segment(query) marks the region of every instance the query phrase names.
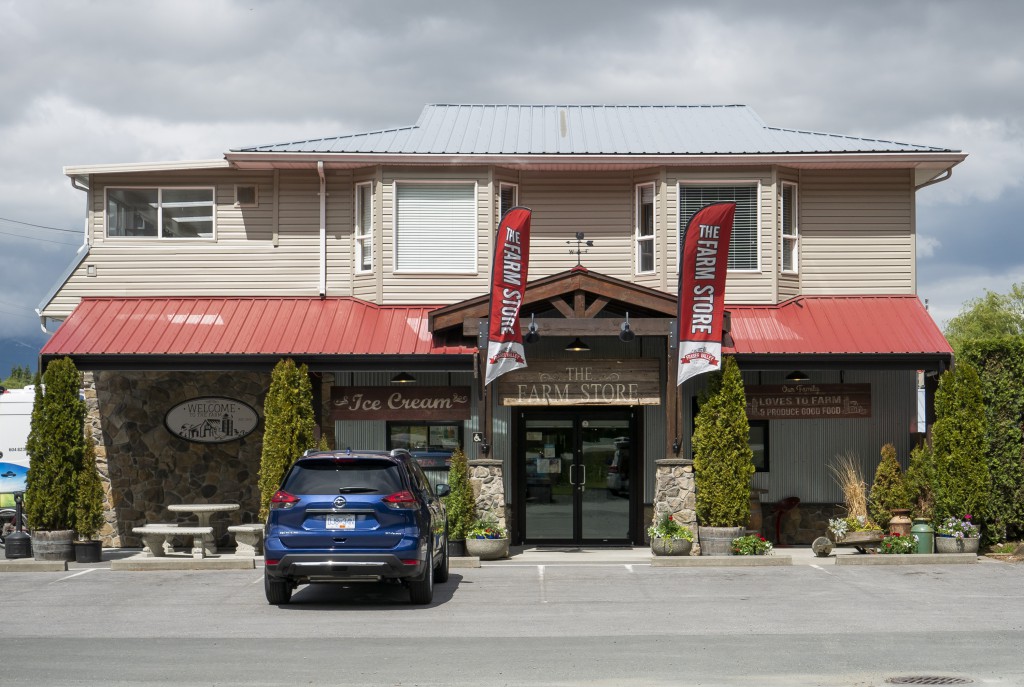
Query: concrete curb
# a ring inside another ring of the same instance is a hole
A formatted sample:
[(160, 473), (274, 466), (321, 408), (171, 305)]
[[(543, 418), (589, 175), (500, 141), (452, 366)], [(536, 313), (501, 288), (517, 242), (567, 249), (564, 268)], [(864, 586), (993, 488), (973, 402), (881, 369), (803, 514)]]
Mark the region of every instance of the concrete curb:
[(650, 559), (650, 566), (655, 567), (760, 567), (793, 566), (792, 557), (786, 556), (767, 555), (769, 556), (753, 555), (755, 556), (655, 556)]
[(884, 554), (838, 556), (835, 561), (835, 565), (937, 565), (960, 564), (975, 564), (979, 561), (977, 554), (969, 553), (957, 553), (955, 554), (912, 554), (906, 555)]
[(62, 572), (68, 570), (68, 566), (66, 561), (36, 561), (31, 558), (0, 560), (0, 572)]
[(256, 559), (250, 558), (223, 557), (192, 558), (188, 557), (150, 557), (130, 557), (125, 559), (111, 561), (110, 570), (115, 571), (145, 571), (168, 570), (237, 570), (254, 569), (256, 565)]
[(476, 557), (449, 557), (449, 569), (461, 569), (480, 568), (481, 566), (480, 559)]

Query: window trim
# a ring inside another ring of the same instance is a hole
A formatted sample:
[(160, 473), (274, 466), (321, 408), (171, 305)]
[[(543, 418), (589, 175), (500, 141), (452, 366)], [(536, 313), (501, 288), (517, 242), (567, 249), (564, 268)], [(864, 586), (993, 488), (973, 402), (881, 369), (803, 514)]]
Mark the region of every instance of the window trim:
[[(250, 208), (259, 206), (259, 185), (252, 183), (236, 183), (234, 186), (234, 207), (239, 208)], [(243, 202), (239, 200), (238, 193), (239, 188), (252, 188), (253, 192), (253, 202)]]
[(728, 268), (726, 273), (741, 274), (761, 274), (763, 265), (762, 260), (762, 222), (761, 217), (762, 183), (760, 177), (750, 179), (728, 179), (724, 180), (710, 179), (677, 180), (675, 185), (676, 191), (675, 226), (676, 272), (678, 276), (681, 262), (682, 242), (682, 232), (684, 228), (681, 225), (682, 203), (682, 186), (751, 186), (755, 188), (755, 253), (757, 260), (757, 265), (753, 268)]
[[(635, 183), (634, 216), (634, 249), (635, 253), (634, 266), (634, 275), (649, 275), (657, 273), (657, 216), (657, 186), (655, 181)], [(642, 192), (645, 187), (651, 187), (651, 233), (645, 236), (641, 235), (641, 212)], [(650, 270), (643, 270), (641, 263), (641, 243), (651, 243), (652, 266)]]
[[(781, 274), (794, 275), (799, 274), (799, 198), (798, 183), (783, 181), (781, 185), (779, 205), (780, 251), (779, 269)], [(791, 187), (793, 196), (792, 201), (792, 209), (793, 231), (787, 235), (784, 223), (785, 211), (785, 190)], [(784, 269), (787, 242), (792, 242), (792, 268)]]
[[(218, 207), (216, 186), (195, 185), (180, 186), (136, 185), (113, 185), (104, 187), (103, 208), (104, 240), (124, 241), (182, 241), (205, 242), (216, 241), (218, 237), (217, 215)], [(163, 194), (165, 190), (183, 191), (196, 190), (209, 190), (211, 195), (210, 207), (211, 213), (211, 236), (182, 237), (168, 237), (163, 235)], [(140, 236), (114, 235), (110, 234), (109, 192), (113, 190), (145, 190), (150, 189), (157, 191), (157, 236)]]
[[(448, 180), (418, 179), (394, 179), (391, 184), (392, 188), (392, 247), (393, 275), (446, 275), (475, 276), (480, 273), (479, 264), (479, 182), (475, 179), (452, 179)], [(399, 249), (398, 245), (400, 228), (399, 223), (399, 188), (402, 184), (419, 185), (438, 185), (463, 186), (472, 185), (473, 191), (473, 267), (466, 269), (422, 269), (400, 268), (398, 264), (399, 256)]]
[[(355, 184), (354, 222), (353, 231), (354, 250), (353, 254), (354, 262), (354, 274), (366, 274), (373, 273), (375, 268), (374, 231), (376, 210), (374, 199), (374, 182), (368, 181)], [(368, 229), (361, 226), (362, 197), (361, 189), (365, 187), (369, 188), (370, 218), (370, 225)], [(363, 267), (363, 241), (368, 241), (370, 255), (368, 268)]]
[(503, 215), (501, 207), (502, 199), (502, 190), (505, 188), (512, 188), (514, 196), (513, 200), (512, 207), (518, 206), (519, 202), (519, 184), (505, 181), (499, 181), (496, 206), (496, 225), (499, 223)]

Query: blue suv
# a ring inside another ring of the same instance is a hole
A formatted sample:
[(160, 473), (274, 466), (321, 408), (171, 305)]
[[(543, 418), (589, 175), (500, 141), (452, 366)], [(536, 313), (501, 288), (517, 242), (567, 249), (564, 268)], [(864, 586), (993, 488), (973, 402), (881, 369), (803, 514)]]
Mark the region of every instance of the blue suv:
[(435, 493), (422, 469), (408, 451), (398, 449), (388, 452), (369, 451), (325, 451), (308, 453), (292, 465), (272, 499), (265, 529), (265, 592), (269, 604), (289, 604), (293, 590), (298, 584), (391, 579), (401, 580), (408, 588), (413, 604), (430, 604), (435, 582), (446, 582), (449, 576), (446, 510), (439, 497), (449, 494), (449, 485), (439, 483)]

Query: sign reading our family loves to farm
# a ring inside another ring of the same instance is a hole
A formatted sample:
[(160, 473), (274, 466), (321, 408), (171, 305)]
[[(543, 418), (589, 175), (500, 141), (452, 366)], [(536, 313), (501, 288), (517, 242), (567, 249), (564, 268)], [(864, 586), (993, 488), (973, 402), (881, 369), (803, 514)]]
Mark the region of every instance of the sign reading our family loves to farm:
[(871, 418), (871, 384), (792, 384), (774, 386), (751, 386), (745, 388), (748, 420)]
[(259, 417), (255, 409), (240, 400), (222, 397), (199, 397), (187, 400), (172, 407), (165, 416), (165, 425), (172, 434), (188, 441), (199, 443), (221, 443), (238, 440), (253, 432), (259, 424)]

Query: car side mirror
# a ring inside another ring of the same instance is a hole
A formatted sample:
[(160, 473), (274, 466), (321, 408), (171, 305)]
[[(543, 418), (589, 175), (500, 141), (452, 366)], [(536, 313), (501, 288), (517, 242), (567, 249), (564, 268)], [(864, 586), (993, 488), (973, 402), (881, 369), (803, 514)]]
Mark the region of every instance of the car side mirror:
[(444, 483), (436, 485), (435, 492), (437, 496), (442, 497), (448, 496), (451, 492), (449, 485)]

